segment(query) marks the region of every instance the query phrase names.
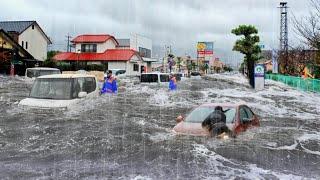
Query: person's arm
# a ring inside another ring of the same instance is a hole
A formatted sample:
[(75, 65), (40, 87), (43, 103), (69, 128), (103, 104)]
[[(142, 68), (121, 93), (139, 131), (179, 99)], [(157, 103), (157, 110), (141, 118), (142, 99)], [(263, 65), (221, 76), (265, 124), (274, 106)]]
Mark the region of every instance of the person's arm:
[(117, 92), (117, 84), (116, 80), (113, 80), (112, 84), (112, 88), (113, 92)]
[(100, 94), (106, 93), (107, 89), (106, 88), (106, 82), (104, 82), (103, 86), (100, 92)]

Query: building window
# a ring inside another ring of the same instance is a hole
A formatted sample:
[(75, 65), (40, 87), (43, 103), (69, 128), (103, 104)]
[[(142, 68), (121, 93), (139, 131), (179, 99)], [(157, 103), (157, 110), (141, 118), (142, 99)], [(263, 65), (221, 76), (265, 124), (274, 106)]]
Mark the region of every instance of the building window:
[(139, 71), (139, 65), (138, 64), (134, 64), (133, 67), (133, 71)]
[(34, 25), (32, 25), (32, 29), (34, 29)]
[(24, 41), (22, 41), (22, 46), (24, 49)]
[(28, 48), (28, 44), (27, 40), (25, 44), (26, 48), (27, 50)]
[(139, 47), (139, 53), (141, 57), (151, 58), (151, 50), (150, 49), (142, 48), (144, 47)]
[(81, 52), (97, 52), (97, 44), (81, 44)]

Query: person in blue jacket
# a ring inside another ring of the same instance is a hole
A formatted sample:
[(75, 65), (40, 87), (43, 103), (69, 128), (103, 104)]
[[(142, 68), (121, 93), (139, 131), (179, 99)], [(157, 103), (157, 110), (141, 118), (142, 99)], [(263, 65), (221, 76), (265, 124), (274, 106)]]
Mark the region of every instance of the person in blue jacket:
[(177, 88), (177, 84), (175, 76), (172, 74), (170, 74), (169, 79), (170, 79), (169, 84), (169, 90), (176, 90)]
[(107, 73), (107, 78), (106, 76), (105, 81), (102, 88), (100, 92), (100, 94), (109, 93), (116, 93), (117, 91), (117, 85), (116, 78), (112, 75), (112, 71), (110, 70), (108, 70)]

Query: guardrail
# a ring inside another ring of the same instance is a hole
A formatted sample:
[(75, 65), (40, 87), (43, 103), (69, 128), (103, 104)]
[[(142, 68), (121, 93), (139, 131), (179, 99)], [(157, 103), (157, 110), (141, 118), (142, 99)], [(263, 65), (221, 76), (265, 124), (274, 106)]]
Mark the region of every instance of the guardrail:
[(267, 74), (266, 73), (265, 78), (268, 79), (281, 82), (286, 84), (292, 87), (296, 88), (300, 90), (314, 92), (320, 93), (320, 80), (318, 79), (303, 78), (299, 77), (289, 76), (277, 74)]

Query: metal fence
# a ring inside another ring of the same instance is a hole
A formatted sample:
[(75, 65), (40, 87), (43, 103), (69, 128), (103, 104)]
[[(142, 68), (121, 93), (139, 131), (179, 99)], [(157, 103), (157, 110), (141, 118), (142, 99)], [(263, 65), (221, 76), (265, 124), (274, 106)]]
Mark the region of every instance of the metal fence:
[(320, 93), (320, 80), (318, 79), (313, 79), (307, 78), (307, 79), (299, 77), (289, 76), (282, 75), (276, 74), (266, 74), (266, 79), (274, 80), (277, 81), (282, 82), (292, 87), (294, 87), (301, 90), (306, 91), (316, 92)]

